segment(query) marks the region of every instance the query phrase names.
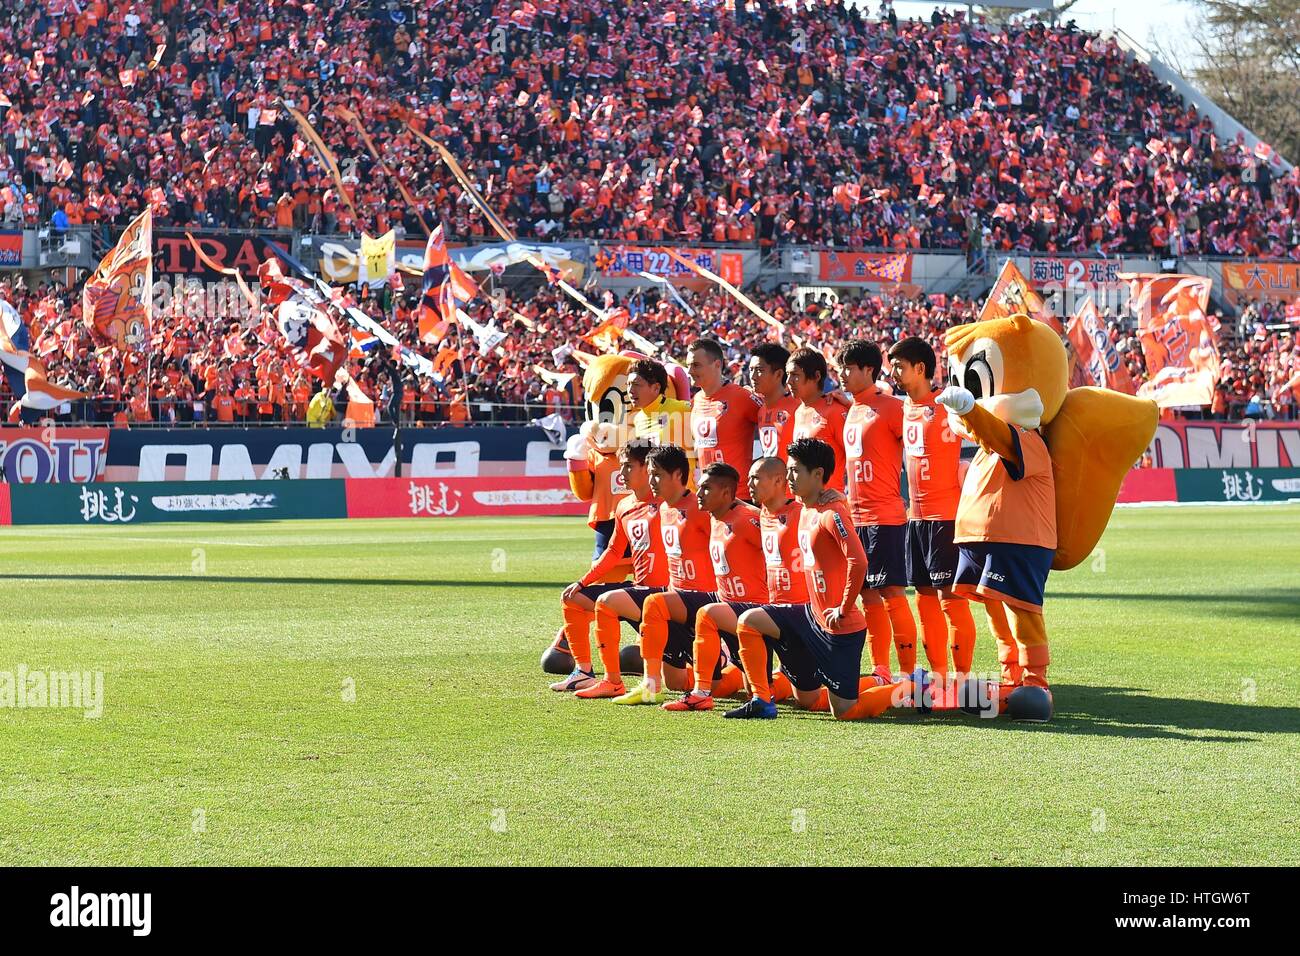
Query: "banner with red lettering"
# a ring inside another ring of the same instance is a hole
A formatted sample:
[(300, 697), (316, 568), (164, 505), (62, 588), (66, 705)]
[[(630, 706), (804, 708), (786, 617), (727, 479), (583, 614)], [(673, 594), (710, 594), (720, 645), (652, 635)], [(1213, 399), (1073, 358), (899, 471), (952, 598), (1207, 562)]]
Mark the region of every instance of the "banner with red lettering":
[(193, 231), (194, 240), (202, 254), (198, 254), (187, 238), (184, 230), (160, 229), (155, 232), (155, 264), (158, 272), (167, 275), (181, 275), (214, 282), (228, 276), (224, 270), (235, 269), (246, 279), (255, 278), (259, 266), (272, 254), (268, 247), (272, 243), (287, 251), (292, 251), (292, 233), (262, 233), (235, 231), (214, 233)]
[(567, 477), (557, 475), (548, 477), (399, 478), (349, 479), (346, 483), (347, 513), (348, 518), (504, 516), (514, 517), (568, 515), (586, 515), (589, 506), (572, 495)]
[(121, 350), (143, 351), (148, 349), (152, 310), (153, 263), (152, 256), (152, 211), (150, 207), (132, 222), (83, 287), (83, 319), (97, 344), (114, 346)]
[(1078, 365), (1086, 374), (1088, 384), (1111, 389), (1131, 395), (1136, 391), (1126, 366), (1114, 345), (1092, 299), (1088, 298), (1082, 304), (1070, 321), (1067, 331), (1069, 341), (1074, 350)]
[(822, 251), (819, 255), (818, 277), (820, 281), (832, 283), (907, 283), (911, 281), (912, 267), (912, 256), (907, 253), (889, 254)]

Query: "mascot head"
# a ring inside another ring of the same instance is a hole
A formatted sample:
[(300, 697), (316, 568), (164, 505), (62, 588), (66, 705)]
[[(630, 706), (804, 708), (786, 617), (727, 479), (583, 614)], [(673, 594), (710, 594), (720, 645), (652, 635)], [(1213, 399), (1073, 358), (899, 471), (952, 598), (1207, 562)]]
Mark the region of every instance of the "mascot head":
[[(575, 350), (574, 357), (584, 369), (582, 382), (584, 399), (585, 417), (581, 430), (595, 448), (603, 452), (611, 453), (616, 452), (629, 427), (633, 411), (627, 390), (628, 371), (636, 360), (646, 357), (639, 353), (628, 351), (616, 354), (594, 355)], [(689, 398), (689, 383), (684, 369), (672, 363), (663, 363), (668, 373), (667, 397), (683, 399)]]
[[(1068, 359), (1059, 336), (1047, 325), (1021, 314), (1006, 318), (993, 319), (949, 328), (945, 340), (950, 366), (950, 383), (968, 389), (982, 407), (1003, 421), (1034, 430), (1047, 425), (1055, 418), (1065, 399), (1068, 386)], [(955, 432), (970, 438), (958, 416), (949, 411), (949, 422)]]

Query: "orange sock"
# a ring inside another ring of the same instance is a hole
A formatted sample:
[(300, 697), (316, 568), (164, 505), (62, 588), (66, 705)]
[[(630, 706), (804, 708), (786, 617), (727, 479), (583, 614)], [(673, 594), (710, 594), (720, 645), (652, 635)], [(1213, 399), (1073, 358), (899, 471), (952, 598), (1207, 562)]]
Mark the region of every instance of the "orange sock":
[(917, 629), (916, 623), (905, 595), (900, 594), (885, 598), (885, 603), (890, 619), (894, 642), (897, 652), (900, 670), (904, 673), (910, 674), (915, 669)]
[(760, 631), (740, 623), (737, 632), (740, 648), (740, 657), (755, 697), (769, 702), (773, 699), (767, 671), (768, 657), (766, 640)]
[(1042, 613), (1012, 607), (1014, 635), (1019, 649), (1019, 662), (1023, 670), (1023, 684), (1048, 688), (1046, 673), (1050, 660), (1048, 641)]
[[(729, 697), (741, 690), (744, 685), (744, 675), (740, 668), (733, 665), (727, 665), (723, 669), (719, 679), (712, 687), (714, 695), (718, 697)], [(701, 681), (697, 676), (696, 686), (700, 687)]]
[(946, 598), (940, 600), (942, 610), (949, 623), (951, 652), (954, 670), (960, 674), (966, 674), (970, 672), (973, 661), (976, 635), (975, 625), (968, 601), (961, 598)]
[[(948, 627), (937, 595), (917, 594), (917, 606), (921, 624), (921, 631), (926, 655), (931, 671), (946, 675), (948, 654)], [(904, 672), (911, 673), (910, 669), (904, 668)]]
[(590, 626), (594, 616), (593, 612), (564, 603), (562, 609), (565, 636), (576, 665), (584, 671), (592, 671), (590, 637)]
[(721, 639), (716, 623), (705, 614), (698, 614), (696, 620), (696, 631), (693, 647), (693, 653), (696, 669), (695, 689), (702, 692), (710, 692), (712, 688), (712, 680), (721, 651)]
[(667, 644), (670, 615), (664, 595), (657, 593), (649, 596), (644, 603), (640, 641), (641, 653), (644, 663), (644, 676), (647, 684), (655, 691), (663, 687), (662, 657)]
[(839, 715), (836, 719), (845, 720), (855, 720), (874, 717), (878, 716), (892, 706), (897, 685), (889, 684), (867, 688), (860, 691), (858, 699), (850, 709)]
[[(889, 613), (884, 603), (878, 600), (872, 601), (864, 601), (864, 605), (869, 643), (873, 666), (889, 668), (890, 663), (890, 644), (895, 639)], [(900, 658), (902, 653), (900, 648)]]
[(771, 694), (773, 702), (779, 702), (790, 699), (794, 693), (793, 686), (787, 677), (780, 671), (776, 671), (771, 674), (770, 680)]
[(997, 642), (1002, 684), (1017, 685), (1022, 681), (1023, 674), (1019, 661), (1019, 650), (1007, 619), (1005, 606), (1001, 601), (986, 599), (984, 603), (989, 624)]
[(621, 668), (619, 656), (620, 644), (620, 620), (617, 613), (602, 604), (597, 603), (595, 614), (597, 642), (606, 680), (616, 684), (621, 682)]

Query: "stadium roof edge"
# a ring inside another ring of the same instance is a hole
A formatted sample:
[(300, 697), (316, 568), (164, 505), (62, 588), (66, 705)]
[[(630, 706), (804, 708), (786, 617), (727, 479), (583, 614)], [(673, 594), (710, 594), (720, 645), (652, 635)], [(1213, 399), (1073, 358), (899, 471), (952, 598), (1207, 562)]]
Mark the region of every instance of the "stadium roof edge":
[[(1143, 45), (1120, 28), (1102, 31), (1102, 37), (1114, 39), (1120, 47), (1131, 53), (1154, 73), (1161, 80), (1168, 83), (1179, 93), (1185, 105), (1193, 107), (1201, 114), (1210, 118), (1219, 137), (1224, 140), (1233, 140), (1239, 131), (1251, 149), (1264, 140), (1237, 120), (1213, 100), (1208, 94), (1194, 86), (1176, 70), (1154, 55)], [(1283, 170), (1289, 172), (1294, 165), (1277, 152)]]

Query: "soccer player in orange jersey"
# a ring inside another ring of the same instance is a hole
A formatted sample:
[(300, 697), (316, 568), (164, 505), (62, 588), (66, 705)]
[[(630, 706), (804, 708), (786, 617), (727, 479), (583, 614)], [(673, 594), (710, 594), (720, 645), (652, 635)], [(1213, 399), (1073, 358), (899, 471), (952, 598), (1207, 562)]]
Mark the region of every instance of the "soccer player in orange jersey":
[[(624, 592), (610, 592), (597, 601), (597, 634), (602, 646), (618, 617), (640, 622), (642, 657), (645, 663), (645, 676), (633, 690), (612, 694), (606, 686), (615, 684), (610, 675), (610, 659), (601, 653), (607, 672), (605, 681), (577, 694), (589, 697), (611, 697), (619, 704), (661, 703), (666, 699), (665, 686), (682, 691), (692, 686), (694, 677), (690, 669), (694, 613), (702, 604), (716, 602), (714, 575), (709, 547), (712, 530), (710, 514), (702, 510), (688, 486), (690, 471), (686, 452), (678, 445), (666, 445), (653, 448), (647, 458), (651, 491), (660, 501), (660, 531), (674, 600), (665, 602), (663, 592), (647, 594), (638, 606), (619, 596)], [(682, 602), (687, 592), (701, 592), (699, 602), (692, 599), (689, 614)], [(616, 652), (611, 655), (620, 686)], [(602, 605), (610, 606), (602, 619)]]
[(563, 680), (550, 685), (552, 690), (562, 692), (579, 691), (595, 685), (597, 681), (592, 664), (590, 633), (597, 599), (608, 592), (628, 589), (626, 582), (600, 583), (608, 572), (624, 560), (624, 554), (630, 550), (635, 587), (660, 590), (668, 584), (668, 571), (659, 528), (659, 501), (651, 495), (647, 459), (651, 446), (648, 442), (631, 441), (619, 451), (621, 474), (630, 493), (619, 502), (615, 515), (616, 526), (607, 547), (593, 562), (589, 571), (564, 591), (562, 597), (564, 632), (575, 661), (574, 671)]
[(868, 557), (868, 571), (862, 595), (875, 673), (890, 676), (889, 649), (891, 642), (896, 646), (901, 670), (909, 674), (915, 665), (916, 624), (906, 597), (906, 512), (900, 488), (902, 465), (903, 401), (881, 391), (875, 386), (883, 367), (882, 354), (878, 346), (860, 339), (842, 345), (836, 356), (837, 375), (854, 400), (844, 424), (847, 489), (853, 521)]
[[(769, 604), (807, 605), (808, 595), (798, 537), (799, 517), (803, 506), (801, 501), (790, 494), (785, 459), (777, 457), (765, 457), (757, 460), (751, 468), (748, 483), (752, 501), (760, 506), (760, 525)], [(736, 633), (739, 615), (753, 607), (749, 603), (712, 604), (701, 612), (696, 625), (696, 660), (708, 659), (708, 649), (717, 644), (714, 632)], [(783, 673), (771, 674), (771, 686), (774, 702), (793, 697), (793, 688)], [(828, 710), (823, 687), (816, 709)], [(703, 686), (697, 679), (697, 692)], [(764, 672), (771, 669), (769, 659)]]
[[(968, 601), (952, 592), (958, 556), (954, 540), (954, 525), (962, 484), (959, 476), (961, 440), (950, 428), (945, 410), (936, 406), (932, 383), (937, 359), (931, 346), (920, 338), (910, 337), (897, 342), (889, 351), (893, 379), (907, 395), (904, 401), (903, 446), (909, 493), (907, 544), (908, 583), (915, 587), (923, 641), (930, 668), (940, 675), (948, 674), (948, 646), (951, 641), (954, 671), (961, 674), (969, 673), (974, 654), (975, 628)], [(911, 670), (900, 660), (903, 671)]]
[(747, 363), (750, 387), (763, 401), (758, 420), (758, 438), (761, 454), (765, 457), (776, 457), (784, 461), (785, 450), (794, 437), (795, 414), (800, 404), (799, 400), (788, 393), (786, 367), (790, 352), (777, 343), (763, 343), (753, 349)]
[(697, 479), (704, 468), (717, 461), (725, 461), (742, 474), (747, 474), (753, 458), (754, 436), (762, 401), (757, 395), (740, 385), (724, 382), (725, 355), (720, 344), (712, 339), (704, 338), (696, 341), (689, 348), (688, 374), (697, 390), (692, 399), (691, 425), (693, 444), (698, 466)]
[[(712, 710), (714, 696), (730, 696), (744, 686), (740, 669), (732, 665), (720, 669), (719, 680), (714, 680), (724, 640), (733, 656), (739, 651), (735, 634), (738, 614), (769, 602), (770, 569), (767, 564), (759, 509), (736, 499), (740, 477), (730, 465), (716, 462), (705, 469), (698, 496), (700, 507), (711, 514), (713, 520), (710, 550), (716, 580), (718, 601), (705, 604), (694, 615), (693, 655), (695, 666), (695, 686), (680, 699), (663, 705), (669, 711)], [(754, 476), (762, 471), (763, 462), (774, 463), (784, 486), (784, 466), (779, 459), (763, 459), (752, 464), (748, 484), (750, 492), (767, 490), (761, 481), (756, 487)], [(672, 590), (662, 597), (670, 603), (675, 599)], [(682, 595), (689, 614), (691, 600)]]
[(844, 489), (844, 460), (843, 428), (848, 409), (835, 395), (826, 393), (825, 388), (829, 373), (825, 357), (820, 353), (808, 348), (800, 348), (791, 354), (786, 366), (790, 393), (800, 401), (795, 418), (794, 438), (819, 440), (831, 446), (835, 458), (833, 471), (826, 476), (825, 487), (838, 491)]
[[(687, 581), (713, 587), (712, 569), (708, 559), (709, 515), (700, 512), (686, 484), (690, 471), (685, 451), (678, 445), (650, 446), (636, 439), (628, 447), (646, 447), (647, 478), (651, 496), (660, 503), (658, 513), (659, 540), (667, 573), (667, 583), (684, 586)], [(612, 588), (598, 595), (594, 605), (595, 630), (604, 672), (604, 678), (577, 691), (573, 696), (583, 699), (621, 698), (629, 693), (623, 683), (619, 653), (620, 622), (627, 621), (640, 631), (644, 626), (644, 610), (649, 598), (667, 589), (662, 584), (638, 585)], [(694, 680), (684, 674), (693, 640), (692, 629), (670, 620), (663, 644), (672, 646), (674, 655), (669, 661), (676, 689), (687, 689)]]
[[(614, 702), (631, 704), (655, 702), (656, 695), (662, 700), (665, 667), (669, 675), (666, 682), (675, 689), (691, 689), (701, 671), (726, 685), (718, 690), (721, 695), (733, 693), (744, 685), (738, 667), (720, 667), (720, 648), (711, 651), (705, 663), (696, 662), (694, 674), (688, 666), (692, 658), (696, 624), (701, 608), (720, 601), (739, 601), (749, 597), (759, 602), (766, 599), (766, 579), (763, 565), (757, 509), (736, 497), (740, 480), (733, 467), (723, 462), (715, 462), (705, 468), (695, 499), (697, 514), (704, 515), (711, 524), (704, 557), (713, 572), (707, 582), (701, 575), (692, 580), (683, 557), (681, 575), (673, 575), (670, 562), (670, 590), (648, 598), (643, 613), (641, 646), (645, 677), (642, 684)], [(683, 646), (675, 645), (669, 624), (686, 625), (693, 639)], [(733, 632), (727, 635), (732, 650), (739, 650)], [(683, 555), (688, 551), (683, 533)], [(666, 513), (660, 523), (671, 520)], [(711, 582), (712, 588), (700, 586)]]
[(910, 683), (888, 684), (881, 678), (867, 678), (868, 687), (861, 688), (859, 671), (866, 636), (865, 617), (857, 605), (868, 565), (844, 496), (825, 487), (825, 476), (835, 469), (834, 451), (827, 443), (812, 439), (797, 439), (789, 446), (787, 475), (791, 489), (802, 503), (798, 527), (800, 560), (809, 596), (807, 605), (771, 604), (742, 613), (738, 626), (740, 654), (751, 684), (752, 698), (744, 705), (724, 715), (730, 718), (775, 718), (777, 714), (766, 670), (769, 647), (776, 651), (800, 705), (815, 708), (821, 688), (827, 689), (829, 707), (838, 720), (876, 716), (910, 692)]

